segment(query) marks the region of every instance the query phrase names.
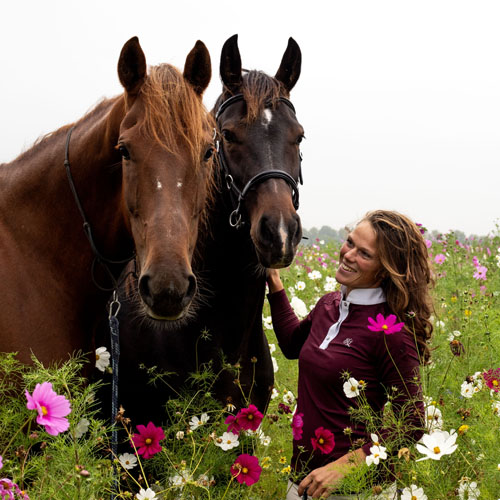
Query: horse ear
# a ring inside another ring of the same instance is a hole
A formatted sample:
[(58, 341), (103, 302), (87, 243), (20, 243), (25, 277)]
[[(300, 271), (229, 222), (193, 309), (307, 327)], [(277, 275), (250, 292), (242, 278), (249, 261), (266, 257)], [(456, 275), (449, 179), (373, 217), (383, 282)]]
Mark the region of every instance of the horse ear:
[(121, 51), (121, 52), (118, 64), (118, 73), (121, 84), (129, 95), (134, 95), (138, 93), (144, 81), (146, 74), (146, 61), (145, 56), (141, 48), (137, 37), (133, 37), (125, 43)]
[(282, 83), (287, 91), (290, 92), (295, 85), (299, 78), (301, 69), (301, 51), (299, 46), (291, 36), (288, 41), (287, 49), (284, 54), (279, 68), (275, 76), (276, 79)]
[(211, 77), (211, 60), (210, 55), (204, 43), (198, 40), (193, 48), (187, 56), (184, 68), (183, 76), (193, 87), (196, 93), (201, 96), (209, 84)]
[(235, 94), (239, 92), (242, 84), (242, 67), (240, 54), (237, 42), (238, 36), (236, 33), (224, 43), (221, 53), (220, 68), (220, 76), (224, 85), (231, 93)]

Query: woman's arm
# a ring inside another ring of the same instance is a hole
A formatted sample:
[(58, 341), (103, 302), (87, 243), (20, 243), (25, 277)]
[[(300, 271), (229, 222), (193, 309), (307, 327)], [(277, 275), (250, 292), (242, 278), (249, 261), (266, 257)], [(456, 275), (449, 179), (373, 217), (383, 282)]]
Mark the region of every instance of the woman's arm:
[(291, 359), (297, 359), (301, 349), (310, 331), (313, 311), (302, 321), (297, 318), (289, 302), (279, 275), (279, 271), (274, 269), (268, 269), (267, 281), (269, 288), (268, 300), (270, 305), (274, 331), (278, 340), (279, 345), (286, 358)]

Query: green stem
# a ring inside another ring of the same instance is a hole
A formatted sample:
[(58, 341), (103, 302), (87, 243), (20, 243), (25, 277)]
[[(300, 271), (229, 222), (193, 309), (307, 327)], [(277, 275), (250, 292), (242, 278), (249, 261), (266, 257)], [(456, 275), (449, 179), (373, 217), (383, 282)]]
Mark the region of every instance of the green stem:
[(32, 416), (30, 416), (15, 433), (11, 439), (6, 446), (1, 455), (2, 457), (6, 455), (6, 453), (10, 446), (14, 441), (17, 436), (28, 423), (32, 420)]

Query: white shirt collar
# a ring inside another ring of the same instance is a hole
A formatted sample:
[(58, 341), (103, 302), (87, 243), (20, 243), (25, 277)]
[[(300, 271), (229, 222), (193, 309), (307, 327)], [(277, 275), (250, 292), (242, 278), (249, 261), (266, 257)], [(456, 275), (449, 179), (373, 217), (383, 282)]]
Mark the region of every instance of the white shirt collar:
[(341, 284), (341, 295), (343, 301), (355, 304), (364, 305), (372, 305), (386, 302), (386, 298), (382, 288), (367, 288), (363, 289), (359, 288), (352, 289), (345, 299), (346, 290), (346, 286)]

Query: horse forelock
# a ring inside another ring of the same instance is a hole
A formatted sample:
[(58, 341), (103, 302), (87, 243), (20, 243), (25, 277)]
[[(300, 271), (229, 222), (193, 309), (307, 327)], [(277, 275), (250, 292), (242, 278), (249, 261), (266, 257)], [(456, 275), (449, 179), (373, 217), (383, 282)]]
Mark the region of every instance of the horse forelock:
[(142, 127), (149, 137), (173, 154), (179, 154), (181, 144), (188, 148), (195, 164), (198, 165), (203, 154), (202, 148), (206, 146), (207, 133), (211, 133), (214, 127), (214, 120), (207, 112), (200, 97), (185, 79), (178, 69), (168, 64), (163, 64), (149, 68), (149, 73), (140, 91), (145, 105), (144, 109), (145, 117)]
[(265, 108), (277, 102), (278, 98), (286, 93), (279, 81), (263, 72), (255, 70), (251, 70), (243, 74), (242, 87), (241, 91), (244, 97), (247, 108), (246, 122), (252, 122), (258, 119)]

